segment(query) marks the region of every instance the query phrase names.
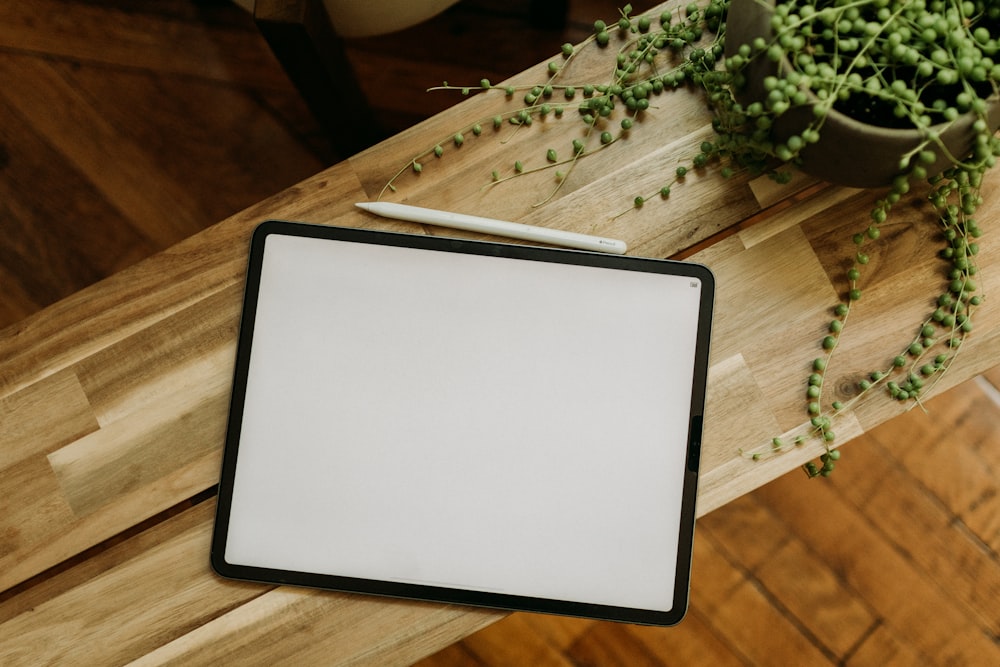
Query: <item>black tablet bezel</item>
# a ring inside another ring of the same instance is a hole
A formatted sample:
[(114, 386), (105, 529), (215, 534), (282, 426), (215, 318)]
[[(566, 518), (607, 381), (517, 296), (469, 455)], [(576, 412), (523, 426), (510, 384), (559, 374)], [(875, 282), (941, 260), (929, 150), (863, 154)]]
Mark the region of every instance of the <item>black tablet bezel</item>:
[[(684, 617), (688, 603), (698, 475), (715, 285), (713, 274), (704, 266), (692, 263), (523, 245), (464, 240), (447, 237), (397, 233), (272, 220), (261, 223), (254, 232), (251, 242), (217, 508), (210, 557), (212, 567), (219, 575), (234, 579), (266, 583), (283, 584), (435, 602), (471, 605), (500, 609), (550, 613), (650, 625), (674, 625)], [(673, 604), (669, 611), (642, 609), (470, 590), (255, 567), (226, 562), (225, 555), (234, 484), (262, 264), (267, 237), (275, 234), (368, 244), (377, 244), (450, 253), (464, 253), (529, 261), (553, 262), (612, 269), (671, 274), (699, 279), (702, 284), (690, 411), (690, 417), (682, 499)]]

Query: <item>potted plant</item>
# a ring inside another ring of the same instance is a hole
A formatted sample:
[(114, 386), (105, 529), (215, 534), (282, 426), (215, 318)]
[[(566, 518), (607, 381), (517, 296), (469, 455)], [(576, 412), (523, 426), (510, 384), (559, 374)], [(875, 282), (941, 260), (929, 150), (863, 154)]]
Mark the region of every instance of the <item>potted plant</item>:
[[(799, 169), (833, 183), (886, 190), (852, 240), (857, 244), (843, 300), (837, 305), (803, 388), (812, 431), (786, 443), (779, 438), (744, 454), (754, 460), (792, 448), (814, 435), (827, 445), (821, 460), (804, 466), (809, 476), (828, 475), (836, 465), (833, 424), (836, 414), (880, 390), (894, 399), (916, 403), (945, 372), (972, 328), (972, 315), (982, 299), (975, 286), (979, 231), (975, 218), (983, 175), (1000, 156), (998, 88), (1000, 84), (1000, 5), (980, 0), (710, 0), (653, 16), (634, 16), (626, 4), (616, 22), (595, 21), (593, 34), (581, 45), (563, 45), (562, 60), (549, 63), (549, 80), (521, 90), (484, 81), (473, 87), (443, 86), (439, 89), (500, 91), (524, 105), (495, 115), (485, 126), (526, 125), (548, 114), (578, 117), (587, 128), (568, 159), (547, 154), (547, 167), (556, 170), (556, 184), (543, 203), (561, 187), (581, 159), (598, 159), (602, 149), (637, 130), (651, 99), (673, 89), (690, 85), (704, 92), (716, 135), (690, 161), (665, 176), (658, 192), (634, 196), (630, 206), (638, 208), (655, 199), (667, 200), (689, 170), (717, 167), (723, 178), (744, 171), (786, 181)], [(929, 317), (915, 327), (915, 335), (887, 358), (886, 366), (860, 379), (854, 399), (825, 406), (822, 383), (853, 305), (862, 297), (861, 278), (869, 258), (866, 244), (876, 242), (894, 205), (919, 190), (929, 199), (941, 224), (941, 255), (951, 263), (947, 283)], [(583, 49), (607, 48), (613, 75), (599, 84), (569, 81), (567, 64)], [(440, 143), (415, 158), (390, 179), (384, 191), (394, 188), (405, 171), (420, 172), (427, 157), (444, 152)], [(510, 176), (491, 175), (496, 184), (519, 176), (525, 171), (519, 162)], [(448, 139), (459, 146), (465, 139), (460, 131)], [(468, 128), (475, 136), (484, 132), (482, 122)]]

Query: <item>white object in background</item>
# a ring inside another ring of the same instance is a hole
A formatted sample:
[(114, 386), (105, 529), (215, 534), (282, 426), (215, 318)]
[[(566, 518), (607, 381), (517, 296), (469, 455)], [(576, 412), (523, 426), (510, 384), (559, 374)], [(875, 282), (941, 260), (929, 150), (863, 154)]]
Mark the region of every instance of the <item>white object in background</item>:
[[(455, 4), (458, 0), (321, 0), (338, 36), (347, 38), (366, 37), (391, 33), (411, 27), (429, 19)], [(253, 14), (255, 0), (233, 0), (235, 4)]]

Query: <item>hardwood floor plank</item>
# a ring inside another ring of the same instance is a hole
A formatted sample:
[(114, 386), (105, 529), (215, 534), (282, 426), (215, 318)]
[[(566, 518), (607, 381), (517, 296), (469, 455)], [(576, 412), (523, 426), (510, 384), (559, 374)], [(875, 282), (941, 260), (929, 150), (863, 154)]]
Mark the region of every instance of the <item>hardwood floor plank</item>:
[(843, 659), (870, 631), (877, 621), (875, 614), (851, 590), (847, 589), (832, 570), (797, 540), (793, 540), (758, 569), (757, 575), (762, 584), (780, 605), (785, 608), (823, 645), (839, 659)]
[[(838, 575), (781, 523), (764, 503), (753, 493), (703, 518), (700, 522), (700, 529), (719, 545), (734, 568), (746, 568), (754, 580), (794, 622), (802, 627), (829, 654), (841, 659), (865, 636), (876, 623), (876, 616), (840, 580)], [(801, 474), (799, 483), (809, 483)]]
[[(36, 300), (21, 284), (20, 276), (13, 274), (4, 266), (0, 266), (0, 289), (3, 293), (3, 297), (0, 301), (0, 329), (20, 321), (27, 317), (41, 308), (43, 304)], [(13, 219), (0, 203), (0, 216), (8, 220)]]
[(708, 539), (706, 531), (696, 529), (692, 558), (691, 590), (689, 611), (695, 610), (710, 620), (746, 580), (748, 574), (744, 569), (733, 567), (732, 563), (726, 559), (718, 544), (713, 540)]
[(200, 230), (204, 225), (200, 212), (189, 196), (170, 179), (154, 155), (133, 142), (109, 121), (98, 107), (58, 65), (34, 57), (6, 54), (0, 61), (0, 78), (5, 81), (5, 95), (21, 115), (32, 120), (38, 132), (74, 166), (89, 176), (99, 193), (111, 203), (159, 247), (165, 247)]
[[(304, 104), (292, 90), (265, 90), (267, 98), (241, 86), (139, 67), (140, 58), (118, 66), (0, 48), (0, 77), (6, 82), (0, 94), (0, 205), (8, 241), (0, 249), (0, 276), (6, 275), (0, 326), (8, 325), (298, 181), (322, 169), (322, 142), (304, 143), (296, 133), (310, 128)], [(82, 7), (81, 12), (115, 11), (155, 18), (157, 9), (169, 15), (190, 13), (181, 19), (197, 26), (197, 9), (185, 0), (137, 4), (129, 11), (105, 2), (102, 7)], [(19, 11), (6, 6), (0, 10), (0, 33), (18, 32), (19, 26), (8, 21)], [(95, 40), (115, 43), (114, 21)], [(254, 28), (244, 39), (267, 48)], [(74, 14), (77, 3), (60, 3), (64, 14)], [(284, 76), (275, 60), (268, 69)], [(30, 15), (21, 13), (21, 19), (33, 25)]]
[[(616, 19), (621, 2), (592, 0), (570, 2), (565, 27), (547, 28), (530, 24), (528, 2), (505, 2), (494, 0), (466, 0), (424, 23), (393, 34), (391, 49), (387, 49), (384, 36), (347, 40), (347, 52), (366, 96), (374, 107), (383, 126), (398, 131), (463, 99), (457, 91), (427, 92), (428, 88), (441, 85), (445, 80), (453, 85), (477, 87), (481, 79), (486, 78), (496, 84), (539, 62), (556, 57), (563, 42), (577, 44), (590, 36), (595, 19)], [(636, 14), (655, 5), (651, 0), (632, 3)], [(484, 29), (489, 31), (490, 39), (484, 39)]]
[(708, 618), (715, 632), (726, 638), (731, 647), (754, 664), (833, 665), (832, 657), (824, 654), (811, 638), (805, 635), (769, 598), (755, 582), (747, 580)]
[(600, 665), (608, 667), (662, 667), (666, 665), (629, 631), (628, 626), (621, 624), (610, 624), (597, 628), (592, 628), (583, 634), (569, 649), (567, 653), (574, 665)]
[(1000, 364), (982, 375), (983, 380), (991, 385), (992, 389), (990, 397), (996, 405), (1000, 405)]
[(638, 626), (628, 626), (626, 631), (637, 639), (644, 648), (666, 665), (711, 665), (715, 667), (735, 666), (744, 664), (743, 659), (732, 651), (723, 637), (714, 631), (706, 619), (698, 609), (691, 609), (680, 625), (670, 628), (657, 628)]
[(774, 516), (764, 505), (750, 496), (743, 496), (712, 512), (699, 519), (696, 525), (696, 532), (706, 531), (718, 542), (725, 544), (730, 551), (732, 560), (748, 571), (754, 571), (781, 550), (792, 536), (786, 531), (776, 534)]
[(4, 237), (0, 250), (0, 263), (6, 276), (3, 282), (3, 309), (10, 309), (10, 314), (0, 320), (0, 326), (17, 321), (36, 309), (66, 296), (152, 253), (157, 248), (148, 238), (135, 230), (118, 210), (107, 202), (85, 173), (68, 163), (51, 139), (36, 131), (34, 106), (17, 105), (11, 98), (15, 88), (32, 86), (29, 72), (16, 68), (4, 68), (7, 58), (0, 57), (0, 70), (5, 70), (4, 86), (0, 91), (0, 148), (4, 156), (0, 166), (0, 216)]
[(557, 648), (550, 645), (540, 633), (536, 632), (524, 615), (514, 614), (501, 621), (473, 635), (462, 642), (464, 648), (479, 660), (489, 665), (532, 665), (536, 667), (569, 667), (573, 664)]
[[(155, 167), (167, 183), (177, 184), (174, 193), (192, 201), (197, 224), (201, 227), (223, 219), (320, 171), (324, 164), (278, 121), (261, 109), (261, 105), (244, 90), (220, 87), (211, 83), (160, 73), (137, 72), (100, 67), (79, 67), (72, 79), (98, 111), (117, 131), (124, 140), (155, 160)], [(173, 214), (169, 209), (160, 213), (161, 217)]]
[[(867, 472), (860, 483), (851, 476), (831, 476), (831, 485), (862, 514), (882, 535), (884, 539), (909, 558), (943, 594), (952, 596), (985, 631), (1000, 636), (1000, 564), (979, 539), (972, 535), (959, 516), (951, 512), (914, 477), (906, 473), (881, 441), (892, 429), (877, 430), (853, 443), (848, 453), (852, 465)], [(931, 402), (930, 410), (936, 411), (937, 400)], [(893, 449), (899, 443), (890, 436)]]
[(530, 624), (533, 632), (537, 634), (549, 645), (563, 652), (570, 646), (592, 626), (600, 622), (590, 619), (585, 619), (542, 614), (521, 614), (526, 622)]
[(443, 649), (434, 654), (414, 663), (414, 667), (489, 667), (492, 663), (485, 663), (481, 661), (473, 654), (469, 651), (464, 642), (459, 642)]
[[(189, 1), (151, 2), (111, 2), (91, 3), (74, 0), (33, 0), (29, 2), (0, 2), (0, 48), (12, 52), (30, 53), (67, 58), (75, 61), (177, 74), (216, 81), (222, 84), (256, 85), (291, 90), (292, 86), (280, 68), (274, 67), (275, 60), (267, 46), (260, 38), (250, 16), (233, 4), (210, 9)], [(206, 15), (216, 17), (216, 21), (204, 21)]]
[(757, 581), (751, 580), (745, 568), (735, 566), (723, 547), (707, 529), (696, 530), (693, 564), (691, 599), (689, 614), (699, 619), (690, 630), (686, 629), (687, 620), (669, 631), (683, 635), (690, 642), (698, 642), (699, 650), (691, 652), (709, 655), (719, 652), (719, 641), (725, 647), (719, 662), (726, 663), (734, 660), (760, 664), (829, 664), (829, 660), (785, 613), (770, 602)]
[(907, 553), (899, 551), (866, 521), (859, 521), (857, 513), (833, 486), (818, 480), (805, 480), (797, 475), (782, 477), (756, 492), (810, 549), (821, 556), (843, 579), (879, 616), (900, 642), (911, 646), (922, 654), (929, 664), (1000, 664), (1000, 647), (975, 624), (970, 623), (963, 606), (950, 595), (946, 595), (917, 568)]
[(963, 518), (964, 523), (975, 534), (977, 538), (982, 540), (989, 550), (991, 558), (995, 563), (1000, 549), (1000, 492), (995, 488), (991, 491), (987, 491), (969, 507)]
[[(577, 28), (569, 27), (565, 30), (536, 28), (526, 25), (526, 8), (503, 10), (479, 6), (475, 3), (461, 3), (425, 23), (393, 34), (393, 48), (388, 50), (383, 36), (346, 40), (346, 50), (361, 87), (383, 126), (394, 131), (401, 130), (421, 119), (442, 111), (464, 99), (458, 91), (427, 91), (446, 81), (453, 85), (477, 87), (483, 77), (497, 83), (557, 53), (562, 42), (582, 40), (586, 35)], [(481, 27), (486, 23), (494, 37), (485, 49)], [(428, 34), (435, 34), (437, 39), (427, 39)]]
[(997, 481), (1000, 476), (1000, 407), (975, 382), (967, 382), (930, 401), (927, 414), (914, 409), (893, 428), (879, 429), (874, 435), (893, 456), (955, 515), (963, 520), (995, 554), (1000, 553), (1000, 538), (997, 496)]
[[(750, 541), (745, 536), (704, 526), (703, 531), (720, 549), (733, 568), (747, 568), (742, 557), (745, 544), (754, 542), (778, 545), (776, 549), (749, 571), (749, 581), (759, 593), (767, 598), (777, 614), (806, 637), (830, 659), (841, 658), (859, 641), (874, 623), (874, 617), (838, 580), (835, 574), (814, 556), (777, 521), (772, 516), (769, 522), (756, 524), (758, 531)], [(754, 502), (752, 495), (748, 500)]]
[(847, 667), (868, 667), (876, 665), (881, 666), (904, 667), (926, 667), (930, 664), (927, 658), (911, 650), (909, 646), (899, 641), (884, 625), (879, 625), (852, 654), (846, 662)]

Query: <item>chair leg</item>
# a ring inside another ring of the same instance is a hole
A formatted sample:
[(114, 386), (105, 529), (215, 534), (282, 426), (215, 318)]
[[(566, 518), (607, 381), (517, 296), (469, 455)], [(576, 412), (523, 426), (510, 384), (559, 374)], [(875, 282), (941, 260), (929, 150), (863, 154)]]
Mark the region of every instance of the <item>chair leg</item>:
[(343, 40), (336, 35), (321, 0), (255, 0), (254, 19), (262, 35), (311, 110), (328, 134), (335, 150), (344, 159), (376, 143), (385, 136), (375, 123), (368, 104), (347, 56)]
[(529, 19), (532, 25), (536, 27), (550, 29), (561, 29), (565, 28), (567, 22), (568, 6), (569, 0), (530, 0), (529, 5)]

